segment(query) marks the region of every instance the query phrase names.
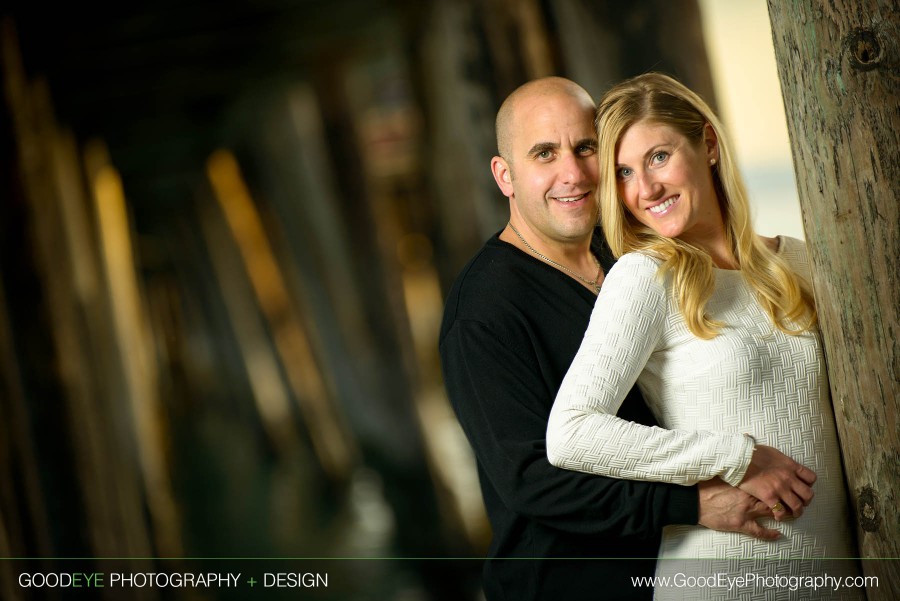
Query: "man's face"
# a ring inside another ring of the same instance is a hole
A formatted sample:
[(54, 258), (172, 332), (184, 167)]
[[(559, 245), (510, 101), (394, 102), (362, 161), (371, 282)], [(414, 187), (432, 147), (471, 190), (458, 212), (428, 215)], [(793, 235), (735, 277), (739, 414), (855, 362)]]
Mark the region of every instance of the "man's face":
[(516, 108), (510, 130), (510, 156), (506, 158), (509, 166), (511, 194), (507, 194), (533, 237), (538, 236), (545, 245), (565, 244), (582, 242), (590, 237), (598, 217), (598, 210), (594, 195), (598, 182), (597, 141), (593, 125), (594, 108), (588, 99), (560, 93), (549, 95), (538, 95), (523, 99)]

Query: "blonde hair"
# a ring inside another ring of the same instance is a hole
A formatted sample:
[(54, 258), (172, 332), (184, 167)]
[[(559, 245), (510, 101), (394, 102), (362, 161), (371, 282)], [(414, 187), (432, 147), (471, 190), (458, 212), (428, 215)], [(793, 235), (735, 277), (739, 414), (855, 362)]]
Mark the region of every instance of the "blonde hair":
[(770, 250), (752, 228), (749, 201), (723, 126), (708, 105), (696, 94), (675, 79), (659, 73), (647, 73), (617, 84), (605, 94), (598, 106), (596, 122), (600, 152), (600, 182), (599, 198), (602, 227), (609, 246), (617, 258), (628, 252), (643, 252), (661, 259), (660, 276), (671, 275), (674, 297), (690, 331), (702, 339), (714, 338), (724, 324), (710, 318), (704, 310), (716, 284), (712, 257), (704, 250), (678, 239), (661, 236), (634, 218), (618, 197), (616, 177), (617, 144), (628, 128), (641, 120), (670, 126), (694, 144), (702, 144), (706, 123), (711, 126), (718, 138), (718, 162), (712, 173), (715, 188), (723, 218), (727, 241), (746, 281), (755, 292), (760, 303), (776, 327), (787, 334), (796, 335), (813, 327), (816, 322), (816, 312), (809, 284), (793, 273), (783, 260)]

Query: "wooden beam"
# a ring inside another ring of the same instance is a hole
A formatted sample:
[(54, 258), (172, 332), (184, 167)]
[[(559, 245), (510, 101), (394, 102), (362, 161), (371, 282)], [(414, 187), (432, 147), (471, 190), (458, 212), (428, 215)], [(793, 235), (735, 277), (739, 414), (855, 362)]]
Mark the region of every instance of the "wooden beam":
[(869, 600), (900, 599), (900, 478), (900, 308), (900, 205), (896, 194), (900, 176), (900, 112), (898, 108), (898, 62), (900, 13), (892, 0), (835, 0), (827, 4), (814, 0), (799, 0), (791, 3), (768, 0), (780, 80), (783, 91), (805, 230), (814, 270), (814, 287), (827, 357), (832, 397), (863, 558), (894, 558), (891, 561), (863, 561), (865, 574), (879, 576), (879, 586), (868, 588)]

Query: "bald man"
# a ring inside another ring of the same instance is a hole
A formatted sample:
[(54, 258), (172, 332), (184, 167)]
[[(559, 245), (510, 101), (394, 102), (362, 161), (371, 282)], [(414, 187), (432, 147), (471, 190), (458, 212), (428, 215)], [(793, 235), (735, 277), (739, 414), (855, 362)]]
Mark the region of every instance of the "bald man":
[[(653, 576), (661, 529), (669, 524), (697, 524), (769, 538), (778, 534), (761, 529), (754, 519), (771, 515), (762, 503), (716, 479), (693, 487), (611, 479), (558, 469), (547, 463), (545, 439), (547, 422), (554, 397), (584, 335), (604, 274), (615, 262), (597, 230), (598, 210), (594, 198), (598, 175), (596, 134), (593, 125), (595, 104), (586, 91), (570, 80), (555, 77), (531, 81), (513, 92), (500, 107), (496, 123), (498, 154), (490, 164), (496, 183), (509, 200), (510, 214), (508, 225), (489, 240), (463, 270), (448, 295), (440, 337), (440, 350), (447, 391), (459, 420), (475, 452), (484, 501), (494, 534), (482, 578), (487, 601), (651, 599), (653, 588), (636, 586), (631, 577)], [(637, 390), (631, 392), (618, 415), (640, 423), (656, 425)]]

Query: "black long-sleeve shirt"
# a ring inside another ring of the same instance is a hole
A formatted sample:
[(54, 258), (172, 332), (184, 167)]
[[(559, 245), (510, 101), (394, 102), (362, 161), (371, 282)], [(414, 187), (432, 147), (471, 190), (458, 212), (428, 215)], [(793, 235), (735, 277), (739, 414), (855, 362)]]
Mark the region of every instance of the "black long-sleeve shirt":
[[(661, 529), (667, 524), (697, 524), (698, 500), (696, 487), (611, 479), (554, 468), (547, 461), (545, 439), (548, 417), (555, 395), (584, 335), (596, 297), (571, 277), (493, 236), (463, 270), (448, 294), (439, 342), (445, 383), (453, 407), (475, 453), (485, 506), (494, 533), (484, 572), (484, 588), (488, 601), (631, 599), (650, 598), (653, 589), (632, 587), (630, 576), (652, 575)], [(619, 416), (646, 424), (656, 424), (636, 388), (623, 404)], [(607, 272), (614, 261), (597, 232), (591, 246)]]

